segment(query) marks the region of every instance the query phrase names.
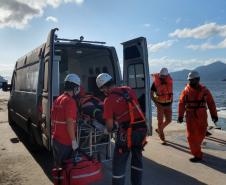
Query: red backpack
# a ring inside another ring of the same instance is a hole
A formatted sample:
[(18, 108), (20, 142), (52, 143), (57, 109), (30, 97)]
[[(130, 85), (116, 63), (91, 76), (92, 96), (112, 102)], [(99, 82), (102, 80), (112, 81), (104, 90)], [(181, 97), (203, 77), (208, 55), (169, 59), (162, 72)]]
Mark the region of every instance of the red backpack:
[(74, 155), (72, 159), (65, 161), (65, 165), (61, 168), (55, 168), (52, 170), (52, 174), (54, 183), (54, 185), (89, 185), (89, 184), (97, 182), (103, 179), (102, 167), (101, 163), (97, 160), (92, 158), (83, 152), (80, 151), (78, 152), (80, 157), (75, 157)]

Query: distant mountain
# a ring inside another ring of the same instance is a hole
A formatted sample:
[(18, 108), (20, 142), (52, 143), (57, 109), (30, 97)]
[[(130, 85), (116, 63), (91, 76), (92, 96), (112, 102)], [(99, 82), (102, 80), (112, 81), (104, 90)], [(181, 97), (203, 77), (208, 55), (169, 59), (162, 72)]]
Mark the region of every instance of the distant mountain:
[[(200, 76), (202, 81), (221, 81), (225, 79), (226, 79), (226, 64), (220, 61), (217, 61), (213, 63), (205, 66), (200, 66), (194, 69), (195, 70), (199, 72)], [(186, 80), (188, 74), (191, 70), (184, 69), (184, 70), (179, 71), (170, 73), (173, 79), (176, 80)]]

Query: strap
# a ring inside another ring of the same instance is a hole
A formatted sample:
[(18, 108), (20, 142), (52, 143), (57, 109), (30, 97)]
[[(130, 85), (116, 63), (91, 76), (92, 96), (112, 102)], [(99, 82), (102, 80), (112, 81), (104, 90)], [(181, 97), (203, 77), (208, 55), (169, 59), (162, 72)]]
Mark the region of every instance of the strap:
[[(188, 95), (185, 96), (185, 99), (186, 109), (195, 109), (202, 108), (206, 108), (206, 104), (205, 106), (206, 102), (206, 99), (205, 101), (206, 94), (203, 94), (202, 98), (199, 100), (189, 100)], [(188, 105), (190, 104), (197, 104), (195, 105)]]
[[(129, 126), (127, 130), (127, 147), (130, 148), (131, 148), (132, 144), (132, 125), (136, 123), (134, 113), (134, 109), (136, 109), (142, 118), (143, 119), (142, 122), (145, 121), (145, 117), (143, 113), (138, 104), (134, 101), (132, 97), (131, 98), (127, 90), (123, 89), (120, 89), (124, 92), (123, 93), (117, 92), (113, 92), (110, 94), (115, 94), (120, 96), (123, 97), (126, 102), (127, 102), (128, 106), (129, 112), (128, 112), (130, 116), (130, 122)], [(121, 116), (122, 115), (118, 116), (121, 117)]]
[[(130, 114), (131, 122), (133, 123), (135, 121), (132, 121), (134, 119), (134, 115), (132, 115), (134, 109), (137, 109), (138, 113), (139, 113), (143, 120), (145, 120), (145, 117), (142, 111), (138, 105), (129, 95), (128, 91), (125, 89), (120, 89), (124, 92), (123, 93), (112, 91), (111, 94), (113, 94), (123, 97), (126, 102), (127, 102), (129, 107), (129, 111), (127, 112), (122, 113), (117, 119), (118, 119), (124, 116), (129, 113)], [(128, 104), (133, 104), (131, 105)]]
[(111, 94), (119, 95), (119, 96), (123, 97), (126, 102), (130, 102), (132, 99), (129, 95), (128, 91), (124, 89), (120, 89), (124, 92), (122, 93), (114, 91), (111, 92)]

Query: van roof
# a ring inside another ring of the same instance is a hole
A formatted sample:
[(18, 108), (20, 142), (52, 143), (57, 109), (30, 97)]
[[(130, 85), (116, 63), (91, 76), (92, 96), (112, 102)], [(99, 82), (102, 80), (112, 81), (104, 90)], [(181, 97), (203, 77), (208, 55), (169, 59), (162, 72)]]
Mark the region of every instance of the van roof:
[(18, 69), (22, 67), (33, 63), (38, 61), (39, 59), (40, 52), (44, 49), (45, 45), (45, 43), (43, 43), (43, 44), (31, 51), (25, 55), (21, 57), (17, 60), (15, 68)]

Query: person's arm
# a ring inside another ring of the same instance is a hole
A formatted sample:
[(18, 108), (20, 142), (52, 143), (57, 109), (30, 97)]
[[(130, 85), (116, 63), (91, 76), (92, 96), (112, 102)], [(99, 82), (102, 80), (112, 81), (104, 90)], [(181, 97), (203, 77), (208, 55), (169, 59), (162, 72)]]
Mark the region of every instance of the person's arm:
[(111, 103), (109, 98), (106, 98), (104, 102), (104, 110), (103, 117), (105, 120), (108, 132), (111, 132), (113, 128), (114, 119), (113, 118), (113, 112)]
[(111, 132), (113, 130), (113, 126), (114, 120), (112, 119), (106, 119), (105, 122), (106, 120), (106, 124), (108, 132)]
[(155, 94), (157, 90), (154, 83), (153, 83), (151, 87), (151, 98), (154, 103), (157, 104), (156, 99), (155, 101), (154, 94)]
[(70, 118), (69, 117), (66, 121), (67, 126), (67, 130), (69, 135), (72, 141), (73, 140), (75, 139), (75, 129), (74, 124), (75, 126), (75, 120), (74, 120)]
[(183, 119), (185, 111), (185, 104), (184, 100), (185, 96), (185, 92), (183, 91), (180, 96), (178, 107), (178, 122), (183, 122)]
[(77, 109), (76, 102), (73, 100), (69, 101), (68, 101), (65, 106), (65, 114), (67, 127), (67, 131), (72, 142), (72, 149), (75, 150), (79, 147), (78, 146), (75, 135), (75, 131), (77, 115)]
[(206, 96), (207, 105), (211, 115), (211, 117), (214, 123), (218, 121), (218, 117), (217, 112), (216, 105), (212, 96), (212, 95), (208, 89), (207, 91), (207, 98)]

